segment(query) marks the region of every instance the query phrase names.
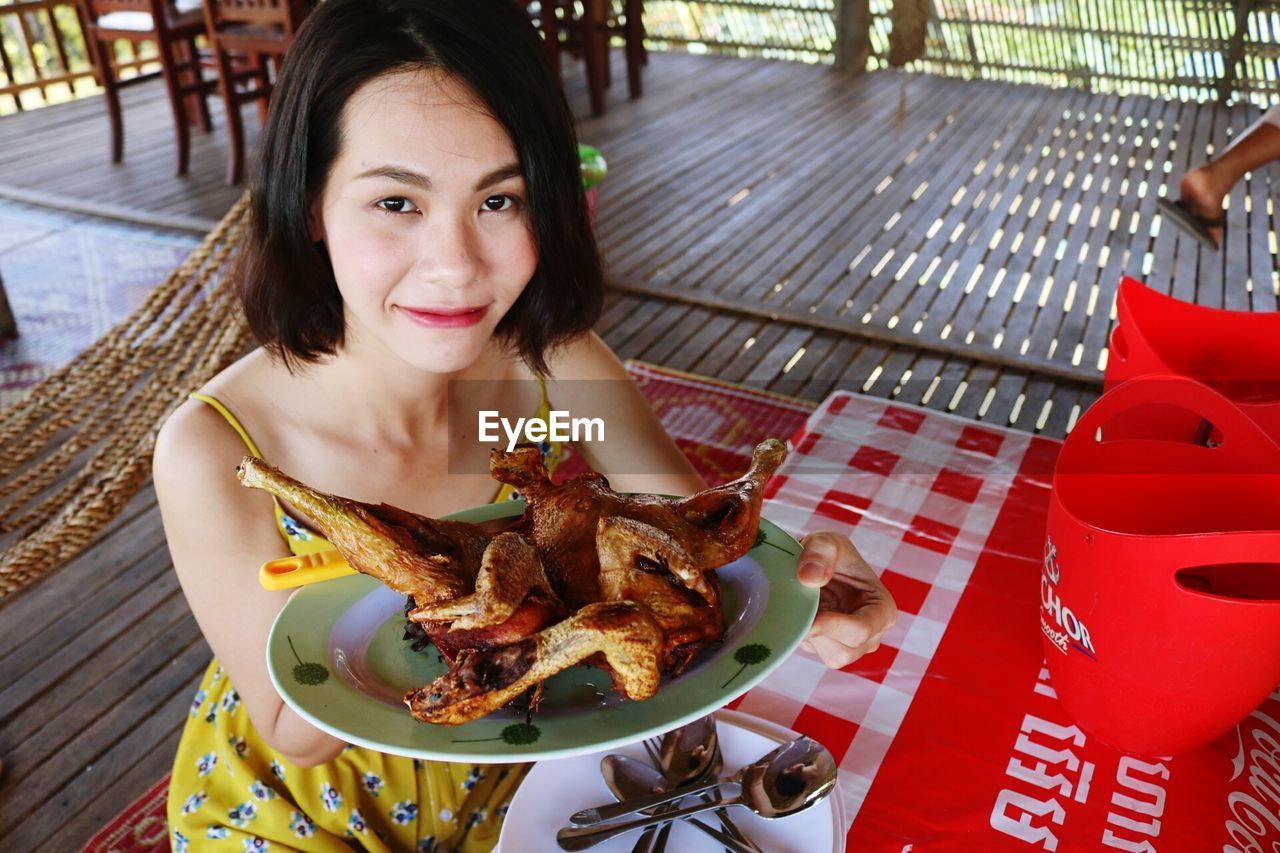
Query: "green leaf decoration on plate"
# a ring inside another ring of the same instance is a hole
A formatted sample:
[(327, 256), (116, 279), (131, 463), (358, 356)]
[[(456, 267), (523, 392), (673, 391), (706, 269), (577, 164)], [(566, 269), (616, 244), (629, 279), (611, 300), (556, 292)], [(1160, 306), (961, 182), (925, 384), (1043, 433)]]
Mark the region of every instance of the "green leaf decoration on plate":
[(767, 540), (765, 529), (761, 529), (758, 534), (752, 548), (760, 547), (762, 545), (767, 545), (794, 557), (798, 557), (800, 552), (793, 552), (788, 549)]
[(722, 689), (726, 687), (745, 671), (747, 666), (760, 664), (770, 657), (772, 649), (762, 644), (748, 644), (737, 649), (734, 654), (734, 660), (741, 665), (738, 671), (727, 681), (722, 685)]
[(541, 732), (538, 726), (530, 723), (521, 723), (507, 726), (503, 729), (499, 737), (472, 739), (453, 739), (454, 743), (493, 741), (500, 740), (511, 746), (520, 746), (532, 744), (540, 738)]
[(297, 652), (290, 637), (286, 637), (291, 650), (298, 661), (297, 665), (293, 667), (292, 673), (295, 680), (299, 683), (305, 685), (319, 685), (324, 683), (328, 680), (330, 673), (323, 664), (311, 662), (303, 662)]

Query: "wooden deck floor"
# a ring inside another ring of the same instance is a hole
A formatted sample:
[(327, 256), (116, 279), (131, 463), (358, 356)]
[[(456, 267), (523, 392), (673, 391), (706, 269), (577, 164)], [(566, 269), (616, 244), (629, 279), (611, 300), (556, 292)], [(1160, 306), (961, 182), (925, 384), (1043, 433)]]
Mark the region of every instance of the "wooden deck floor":
[[(839, 386), (970, 413), (976, 417), (1061, 436), (1101, 379), (1116, 284), (1127, 273), (1182, 298), (1217, 306), (1275, 311), (1280, 279), (1273, 194), (1280, 170), (1270, 166), (1240, 184), (1230, 200), (1225, 252), (1207, 252), (1157, 218), (1153, 199), (1211, 146), (1219, 149), (1255, 117), (1255, 107), (1234, 108), (882, 73), (850, 79), (813, 66), (655, 53), (644, 99), (629, 103), (618, 87), (605, 117), (581, 121), (581, 135), (606, 151), (613, 173), (601, 190), (598, 229), (614, 291), (637, 298), (645, 311), (619, 311), (605, 335), (627, 355), (681, 363), (704, 374), (741, 373), (740, 355), (751, 383), (798, 388), (806, 396)], [(107, 164), (102, 106), (95, 98), (0, 120), (0, 195), (206, 230), (241, 192), (224, 184), (225, 143), (222, 125), (194, 143), (191, 175), (175, 179), (167, 110), (159, 86), (145, 85), (126, 91), (126, 162)], [(699, 344), (703, 315), (744, 330), (769, 328), (765, 340), (747, 330), (757, 356)], [(649, 315), (660, 324), (681, 317), (687, 340), (645, 333)], [(579, 114), (586, 114), (583, 81), (571, 76), (567, 88)], [(245, 112), (252, 138), (257, 118)]]
[[(895, 122), (902, 81), (890, 73), (849, 80), (805, 66), (653, 54), (642, 100), (628, 103), (616, 86), (607, 116), (582, 122), (582, 136), (607, 152), (613, 172), (600, 197), (599, 230), (614, 286), (599, 330), (619, 354), (812, 399), (845, 387), (1059, 436), (1096, 395), (1112, 291), (1121, 271), (1141, 272), (1162, 290), (1211, 304), (1274, 310), (1277, 267), (1269, 172), (1257, 175), (1232, 198), (1226, 252), (1212, 256), (1154, 224), (1150, 204), (1157, 187), (1251, 116), (1247, 111), (922, 78), (907, 81), (905, 121)], [(0, 752), (10, 767), (0, 786), (0, 834), (6, 849), (73, 850), (167, 770), (192, 692), (208, 653), (171, 572), (152, 492), (147, 488), (89, 551), (26, 591), (0, 603)], [(94, 99), (0, 120), (0, 195), (204, 231), (240, 193), (223, 185), (223, 130), (195, 144), (191, 177), (175, 181), (168, 120), (158, 87), (144, 85), (126, 92), (127, 162), (115, 168), (105, 162), (105, 118)], [(569, 80), (571, 102), (585, 113), (581, 80)]]

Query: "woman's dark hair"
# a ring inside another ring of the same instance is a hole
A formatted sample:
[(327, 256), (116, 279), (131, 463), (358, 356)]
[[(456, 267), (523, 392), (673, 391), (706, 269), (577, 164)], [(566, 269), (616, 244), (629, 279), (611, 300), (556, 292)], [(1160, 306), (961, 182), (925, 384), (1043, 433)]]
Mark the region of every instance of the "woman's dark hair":
[(260, 342), (291, 366), (334, 353), (343, 341), (344, 323), (341, 299), (324, 246), (311, 239), (308, 218), (313, 201), (319, 197), (342, 143), (342, 111), (356, 89), (379, 76), (410, 69), (438, 69), (468, 86), (509, 134), (519, 157), (527, 192), (526, 203), (539, 260), (530, 283), (497, 328), (497, 334), (535, 370), (546, 373), (545, 354), (558, 343), (590, 329), (600, 314), (603, 290), (601, 264), (583, 195), (572, 115), (528, 14), (513, 0), (326, 0), (317, 4), (300, 29), (282, 67), (260, 143), (252, 185), (252, 212), (237, 271), (238, 286), (250, 326)]

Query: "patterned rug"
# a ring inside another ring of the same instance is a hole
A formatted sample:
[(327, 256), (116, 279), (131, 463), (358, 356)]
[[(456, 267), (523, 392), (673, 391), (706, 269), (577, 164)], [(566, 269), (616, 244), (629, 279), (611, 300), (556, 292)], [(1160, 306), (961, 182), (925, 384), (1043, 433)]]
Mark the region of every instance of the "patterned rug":
[(44, 376), (66, 363), (132, 311), (199, 243), (197, 236), (124, 225), (0, 200), (0, 275), (18, 326), (19, 338), (0, 343), (0, 408), (17, 399)]
[[(789, 438), (799, 430), (814, 408), (813, 404), (633, 361), (627, 368), (675, 441), (709, 484), (717, 485), (740, 475), (747, 468), (753, 447), (765, 437)], [(84, 850), (96, 853), (154, 853), (170, 849), (166, 832), (166, 799), (168, 783), (167, 775), (127, 808), (89, 841)], [(569, 456), (556, 472), (572, 475), (587, 469), (580, 457)]]

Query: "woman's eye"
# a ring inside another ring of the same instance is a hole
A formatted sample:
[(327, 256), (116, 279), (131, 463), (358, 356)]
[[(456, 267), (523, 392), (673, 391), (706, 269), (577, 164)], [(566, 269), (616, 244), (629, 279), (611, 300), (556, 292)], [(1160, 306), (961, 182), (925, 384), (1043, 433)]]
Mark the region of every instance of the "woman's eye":
[(484, 209), (491, 212), (497, 212), (514, 209), (518, 203), (517, 199), (508, 195), (495, 195), (487, 198), (483, 203)]
[(387, 197), (376, 202), (376, 206), (382, 210), (393, 213), (405, 213), (412, 212), (417, 210), (416, 206), (409, 199), (402, 197)]

